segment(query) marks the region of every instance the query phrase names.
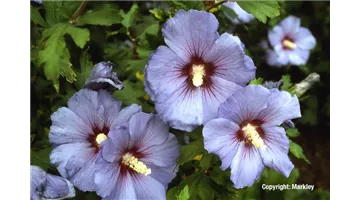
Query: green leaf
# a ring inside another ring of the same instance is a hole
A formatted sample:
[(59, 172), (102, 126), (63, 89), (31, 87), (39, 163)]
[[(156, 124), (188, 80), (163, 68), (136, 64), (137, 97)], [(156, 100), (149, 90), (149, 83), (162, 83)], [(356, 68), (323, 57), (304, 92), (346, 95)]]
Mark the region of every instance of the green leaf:
[(300, 159), (302, 159), (308, 163), (309, 164), (311, 164), (309, 160), (306, 157), (303, 152), (303, 150), (301, 146), (295, 143), (290, 140), (290, 152), (296, 157)]
[(36, 24), (40, 25), (44, 27), (49, 27), (49, 26), (45, 20), (44, 20), (39, 11), (40, 8), (33, 7), (31, 4), (31, 21), (32, 21)]
[(214, 161), (215, 163), (215, 160), (216, 156), (212, 154), (210, 154), (206, 152), (205, 152), (202, 157), (200, 161), (199, 166), (200, 166), (202, 170), (206, 170), (210, 168), (213, 164)]
[(67, 22), (75, 12), (78, 8), (82, 2), (80, 1), (43, 1), (42, 4), (45, 10), (45, 17), (48, 24), (53, 25), (60, 22)]
[(250, 81), (249, 85), (262, 85), (264, 80), (262, 80), (264, 79), (260, 77), (258, 78), (254, 78), (254, 79)]
[(77, 80), (76, 85), (79, 90), (83, 88), (86, 81), (88, 77), (89, 77), (93, 67), (93, 64), (88, 53), (89, 48), (82, 52), (82, 53), (80, 57), (80, 70), (77, 74)]
[(52, 25), (62, 21), (64, 20), (59, 13), (60, 8), (61, 10), (62, 2), (60, 1), (45, 1), (41, 3), (45, 10), (45, 18), (48, 24)]
[(174, 0), (172, 1), (171, 1), (173, 5), (178, 6), (176, 7), (186, 10), (190, 9), (184, 4), (184, 3), (179, 1)]
[(283, 75), (281, 79), (282, 79), (283, 83), (281, 87), (281, 90), (283, 90), (287, 91), (293, 84), (292, 84), (290, 75)]
[(64, 31), (72, 37), (76, 45), (81, 48), (85, 48), (84, 47), (86, 43), (86, 42), (90, 40), (90, 34), (88, 30), (89, 29), (84, 28), (80, 28), (69, 25), (69, 27), (68, 25)]
[(186, 185), (181, 191), (178, 197), (177, 196), (177, 200), (188, 200), (190, 198), (189, 189), (188, 185)]
[(166, 19), (166, 12), (164, 8), (156, 8), (149, 10), (150, 14), (151, 12), (155, 18), (162, 21)]
[(136, 53), (138, 54), (139, 58), (144, 59), (146, 59), (147, 61), (148, 56), (155, 51), (152, 49), (146, 48), (139, 46), (140, 47), (136, 48)]
[(230, 177), (230, 173), (229, 173), (230, 171), (229, 170), (225, 171), (223, 171), (218, 167), (214, 167), (210, 174), (210, 177), (216, 184), (221, 185), (223, 184), (228, 180), (224, 177)]
[(197, 155), (204, 153), (203, 143), (202, 140), (197, 140), (187, 145), (183, 146), (182, 146), (180, 150), (181, 154), (178, 160), (178, 165), (182, 165), (186, 162), (190, 161), (191, 160)]
[(200, 10), (204, 8), (204, 3), (201, 1), (185, 1), (183, 2), (185, 6), (189, 9), (191, 9)]
[(139, 36), (138, 37), (142, 39), (146, 39), (145, 38), (147, 34), (150, 35), (157, 35), (159, 30), (159, 23), (154, 23), (156, 24), (152, 24), (145, 29), (143, 33)]
[(197, 185), (197, 192), (199, 197), (203, 200), (210, 200), (214, 199), (214, 194), (215, 196), (214, 190), (211, 186), (210, 183), (210, 179), (208, 177), (204, 176), (199, 181)]
[[(144, 68), (148, 61), (148, 56), (144, 55), (143, 59), (139, 60), (128, 60), (125, 62), (126, 66), (125, 70), (126, 72), (130, 72), (131, 74), (135, 74), (137, 72), (143, 72), (144, 70)], [(144, 52), (143, 52), (144, 54), (146, 53)]]
[(298, 121), (304, 124), (308, 124), (312, 126), (316, 125), (318, 121), (318, 100), (316, 96), (310, 96), (309, 99), (308, 97), (302, 106), (306, 109), (303, 111), (301, 119)]
[(267, 19), (267, 17), (272, 18), (274, 18), (280, 15), (280, 9), (279, 5), (277, 1), (237, 1), (240, 7), (249, 13), (250, 13), (260, 21), (263, 23), (266, 23)]
[(131, 28), (129, 27), (131, 26), (135, 23), (136, 15), (138, 11), (138, 6), (137, 4), (133, 4), (129, 11), (125, 14), (123, 10), (120, 11), (120, 14), (123, 18), (122, 22), (120, 23), (127, 28)]
[(42, 40), (45, 44), (43, 49), (39, 51), (38, 58), (39, 64), (44, 64), (44, 69), (45, 75), (47, 79), (52, 81), (54, 86), (57, 91), (59, 91), (59, 83), (58, 79), (60, 74), (65, 77), (67, 81), (71, 83), (76, 80), (76, 75), (72, 68), (72, 64), (70, 62), (70, 55), (63, 37), (64, 32), (67, 28), (68, 24), (59, 23), (55, 25), (48, 29), (43, 32), (43, 36)]
[(49, 155), (52, 149), (51, 147), (47, 147), (49, 148), (45, 148), (38, 151), (35, 151), (31, 149), (31, 165), (36, 165), (40, 167), (46, 171), (48, 168), (52, 168), (52, 166), (50, 162), (50, 158)]
[(297, 128), (290, 128), (286, 130), (286, 134), (290, 137), (297, 137), (301, 134), (300, 133)]
[(195, 199), (193, 198), (197, 196), (197, 190), (196, 186), (200, 179), (204, 174), (200, 172), (195, 172), (185, 179), (180, 182), (176, 187), (174, 187), (167, 191), (166, 198), (167, 199), (177, 199), (181, 191), (184, 187), (188, 185), (189, 189), (190, 197), (190, 199)]
[(140, 104), (141, 106), (142, 102), (138, 99), (140, 98), (143, 98), (146, 94), (144, 90), (144, 86), (143, 86), (142, 82), (134, 83), (127, 80), (126, 79), (123, 83), (124, 88), (121, 90), (116, 91), (113, 93), (116, 98), (124, 102), (124, 104), (129, 105), (133, 103)]
[(82, 15), (78, 18), (77, 24), (83, 24), (100, 25), (109, 26), (113, 24), (118, 24), (122, 23), (123, 19), (118, 10), (108, 7), (101, 8), (103, 9), (93, 11), (89, 11)]

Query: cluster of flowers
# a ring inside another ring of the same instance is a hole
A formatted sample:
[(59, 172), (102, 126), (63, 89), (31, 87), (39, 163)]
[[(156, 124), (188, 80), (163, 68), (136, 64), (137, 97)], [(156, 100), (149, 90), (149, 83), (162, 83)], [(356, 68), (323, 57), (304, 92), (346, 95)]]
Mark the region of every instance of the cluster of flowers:
[[(167, 186), (177, 174), (176, 162), (180, 154), (178, 141), (174, 135), (169, 132), (169, 126), (185, 131), (191, 131), (203, 124), (204, 147), (211, 153), (217, 154), (222, 162), (221, 169), (231, 168), (231, 179), (236, 189), (250, 186), (259, 178), (265, 165), (288, 177), (294, 166), (288, 158), (289, 143), (284, 130), (280, 125), (284, 122), (301, 116), (298, 98), (276, 88), (269, 89), (263, 86), (246, 85), (255, 77), (256, 68), (251, 58), (245, 55), (243, 45), (238, 37), (225, 33), (220, 35), (217, 31), (219, 24), (214, 15), (208, 12), (192, 10), (186, 11), (180, 10), (175, 16), (167, 21), (162, 30), (167, 46), (161, 46), (151, 55), (145, 69), (145, 88), (150, 97), (154, 101), (157, 114), (148, 114), (141, 111), (141, 107), (134, 104), (121, 109), (121, 103), (113, 98), (111, 91), (122, 88), (122, 84), (113, 71), (111, 63), (103, 62), (96, 65), (84, 88), (73, 95), (68, 102), (68, 106), (59, 108), (51, 117), (52, 123), (49, 136), (50, 142), (54, 147), (50, 155), (51, 163), (56, 166), (61, 175), (82, 191), (95, 191), (104, 199), (165, 199)], [(32, 181), (32, 191), (37, 195), (42, 194), (44, 187), (40, 187)], [(65, 198), (72, 194), (67, 181), (63, 186)], [(32, 180), (37, 178), (32, 173)]]

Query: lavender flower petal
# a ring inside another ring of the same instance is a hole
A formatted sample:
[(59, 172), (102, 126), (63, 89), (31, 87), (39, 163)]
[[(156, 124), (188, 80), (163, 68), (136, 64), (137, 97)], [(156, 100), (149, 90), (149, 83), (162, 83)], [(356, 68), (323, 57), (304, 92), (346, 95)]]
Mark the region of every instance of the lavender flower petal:
[(189, 61), (189, 59), (192, 55), (196, 54), (200, 56), (205, 55), (212, 46), (214, 42), (219, 36), (217, 30), (219, 25), (217, 20), (213, 14), (203, 11), (191, 10), (187, 11), (181, 10), (176, 13), (174, 17), (168, 20), (165, 24), (162, 30), (165, 40), (165, 42), (170, 48), (173, 51), (184, 61)]
[(272, 89), (270, 95), (268, 99), (268, 105), (266, 109), (262, 110), (260, 114), (259, 113), (259, 118), (263, 120), (264, 122), (264, 126), (274, 126), (282, 124), (283, 122), (287, 120), (301, 117), (299, 101), (295, 95), (291, 95), (287, 92), (283, 91), (280, 91), (276, 89)]
[(239, 85), (244, 86), (251, 80), (255, 77), (255, 72), (256, 68), (252, 60), (247, 56), (245, 54), (239, 38), (234, 36), (227, 33), (224, 33), (216, 40), (211, 49), (204, 58), (206, 62), (213, 63), (217, 68), (218, 77), (220, 77), (226, 80), (231, 81)]
[(282, 174), (287, 178), (294, 167), (288, 156), (289, 148), (289, 141), (286, 135), (285, 130), (281, 127), (263, 127), (265, 134), (264, 141), (267, 148), (260, 148), (260, 154), (265, 165)]
[(314, 48), (316, 44), (316, 40), (309, 30), (309, 29), (302, 27), (300, 27), (298, 31), (294, 35), (294, 39), (298, 47), (305, 50), (310, 50)]
[(238, 3), (236, 2), (227, 2), (222, 5), (226, 7), (227, 7), (234, 11), (234, 12), (237, 16), (237, 18), (233, 19), (227, 14), (225, 12), (225, 16), (233, 22), (231, 23), (237, 24), (242, 23), (240, 22), (247, 23), (254, 19), (254, 17), (253, 15), (248, 13), (240, 7)]
[(264, 165), (261, 158), (257, 148), (253, 146), (249, 147), (243, 143), (241, 143), (232, 163), (231, 164), (231, 174), (230, 178), (234, 184), (234, 187), (238, 189), (243, 188), (247, 186), (250, 186), (260, 177), (263, 170), (265, 166)]
[(267, 100), (270, 94), (269, 90), (268, 90), (262, 86), (250, 85), (248, 87), (242, 88), (238, 90), (219, 107), (219, 117), (227, 119), (238, 123), (242, 122), (246, 120), (252, 120), (257, 118), (259, 114), (263, 109), (267, 107)]
[(241, 128), (233, 122), (226, 119), (218, 118), (220, 119), (214, 119), (207, 123), (203, 128), (204, 144), (205, 149), (210, 153), (217, 154), (220, 158), (222, 162), (221, 167), (222, 170), (226, 170), (232, 162), (239, 147), (240, 143), (235, 139), (237, 131)]

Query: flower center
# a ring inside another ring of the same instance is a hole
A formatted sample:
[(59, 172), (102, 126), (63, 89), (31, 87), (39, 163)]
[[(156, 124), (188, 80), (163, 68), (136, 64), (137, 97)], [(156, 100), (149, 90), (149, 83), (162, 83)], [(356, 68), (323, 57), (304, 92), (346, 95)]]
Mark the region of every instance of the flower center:
[(259, 148), (263, 146), (264, 144), (263, 140), (260, 136), (259, 132), (257, 130), (258, 126), (253, 125), (249, 123), (246, 126), (242, 127), (242, 130), (244, 133), (245, 138), (246, 142), (250, 142), (251, 143), (257, 148)]
[(142, 162), (137, 159), (139, 158), (134, 157), (132, 154), (128, 153), (126, 153), (122, 158), (122, 163), (126, 165), (135, 171), (141, 174), (147, 175), (151, 174), (151, 169), (147, 168), (147, 166)]
[(288, 49), (292, 49), (296, 48), (296, 44), (291, 40), (287, 39), (284, 39), (282, 42), (283, 47)]
[(205, 75), (205, 73), (204, 64), (198, 65), (194, 65), (196, 64), (192, 65), (192, 76), (193, 74), (192, 82), (194, 86), (198, 87), (202, 85), (203, 85), (203, 79)]
[(96, 141), (98, 145), (102, 144), (100, 143), (107, 139), (107, 136), (103, 133), (101, 133), (96, 136)]

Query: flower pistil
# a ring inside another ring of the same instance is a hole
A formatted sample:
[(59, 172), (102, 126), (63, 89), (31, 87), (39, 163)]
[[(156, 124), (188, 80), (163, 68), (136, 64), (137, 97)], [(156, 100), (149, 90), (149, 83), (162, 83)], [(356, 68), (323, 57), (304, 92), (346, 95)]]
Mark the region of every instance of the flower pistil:
[(129, 153), (126, 153), (122, 158), (122, 163), (126, 165), (135, 171), (141, 174), (147, 175), (151, 174), (151, 169), (147, 168), (147, 166), (142, 162), (138, 160), (139, 159), (135, 157)]
[(258, 126), (253, 125), (249, 123), (247, 125), (242, 128), (242, 130), (244, 133), (246, 140), (246, 141), (250, 142), (257, 148), (259, 148), (263, 146), (264, 144), (263, 140), (260, 136), (260, 135), (257, 130)]
[(284, 39), (282, 42), (282, 44), (285, 48), (292, 49), (296, 48), (296, 44), (292, 41), (288, 39)]
[(96, 136), (96, 141), (98, 144), (98, 145), (102, 144), (100, 143), (107, 139), (107, 136), (103, 133), (101, 133)]
[(203, 64), (199, 65), (195, 65), (195, 63), (192, 67), (193, 73), (192, 73), (193, 75), (192, 82), (194, 86), (198, 87), (202, 85), (203, 83), (203, 78), (205, 75), (205, 71), (204, 66)]

